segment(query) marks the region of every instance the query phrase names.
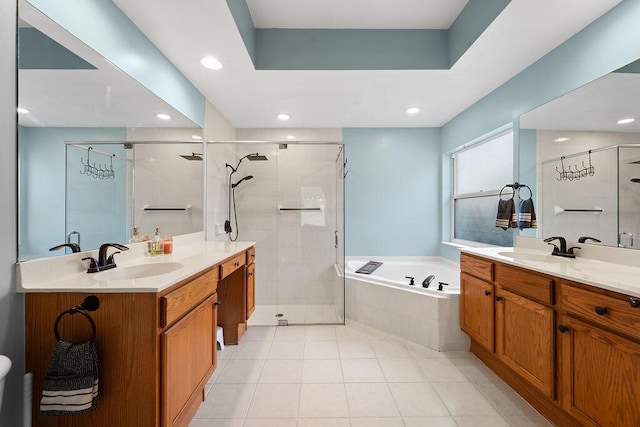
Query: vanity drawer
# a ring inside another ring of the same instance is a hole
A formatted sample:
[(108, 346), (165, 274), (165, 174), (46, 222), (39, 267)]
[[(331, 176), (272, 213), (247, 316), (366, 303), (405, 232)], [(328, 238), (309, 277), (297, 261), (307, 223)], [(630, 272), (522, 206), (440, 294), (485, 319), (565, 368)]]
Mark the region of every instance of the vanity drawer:
[(630, 297), (620, 294), (616, 297), (594, 292), (568, 284), (563, 283), (561, 287), (560, 294), (562, 309), (568, 313), (586, 319), (592, 320), (598, 324), (619, 332), (636, 339), (640, 340), (640, 307), (633, 307), (633, 301), (640, 300), (640, 298), (631, 299)]
[(226, 261), (220, 265), (220, 281), (226, 277), (240, 267), (246, 264), (246, 257), (245, 252), (243, 252)]
[(462, 271), (466, 273), (489, 282), (493, 281), (494, 268), (494, 264), (490, 261), (478, 258), (468, 255), (464, 253), (461, 253), (460, 258), (460, 267)]
[(502, 264), (497, 264), (495, 273), (496, 277), (496, 283), (501, 287), (519, 295), (544, 303), (551, 305), (553, 304), (554, 284), (554, 280), (546, 276), (540, 275)]
[(165, 327), (181, 317), (187, 312), (212, 294), (216, 292), (218, 280), (218, 270), (214, 268), (192, 280), (179, 288), (161, 297), (160, 306), (160, 327)]
[(255, 247), (250, 247), (246, 252), (246, 265), (249, 265), (254, 263), (255, 261)]

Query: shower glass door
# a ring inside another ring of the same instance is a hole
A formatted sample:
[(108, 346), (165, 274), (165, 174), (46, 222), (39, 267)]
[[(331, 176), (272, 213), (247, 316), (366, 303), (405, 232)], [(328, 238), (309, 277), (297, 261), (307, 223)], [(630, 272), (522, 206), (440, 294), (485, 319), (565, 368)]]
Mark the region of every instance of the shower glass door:
[(337, 158), (341, 157), (342, 146), (334, 144), (280, 144), (277, 153), (277, 242), (278, 264), (278, 312), (288, 324), (303, 324), (344, 323), (344, 282), (336, 263), (341, 245), (337, 243), (341, 238), (339, 219), (342, 215), (341, 209), (342, 205), (342, 182), (336, 171)]
[[(256, 241), (256, 309), (248, 325), (323, 324), (344, 323), (344, 279), (340, 272), (344, 263), (343, 168), (342, 145), (315, 143), (238, 143), (233, 145), (234, 158), (228, 158), (229, 148), (219, 145), (215, 148), (218, 154), (217, 173), (228, 171), (225, 180), (227, 188), (229, 169), (224, 162), (235, 165), (248, 154), (259, 152), (268, 161), (251, 161), (248, 157), (242, 160), (232, 178), (232, 184), (238, 184), (222, 196), (229, 199), (231, 224), (233, 229), (239, 232), (239, 241)], [(239, 182), (248, 176), (253, 177)]]

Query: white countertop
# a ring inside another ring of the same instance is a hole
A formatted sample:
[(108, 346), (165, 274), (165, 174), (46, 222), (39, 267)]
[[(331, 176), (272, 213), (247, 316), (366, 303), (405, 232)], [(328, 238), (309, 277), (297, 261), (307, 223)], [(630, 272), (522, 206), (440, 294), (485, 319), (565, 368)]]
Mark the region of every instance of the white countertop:
[(143, 278), (123, 280), (96, 280), (98, 274), (86, 274), (87, 261), (79, 261), (82, 256), (95, 256), (86, 252), (81, 254), (70, 254), (65, 256), (28, 261), (18, 264), (18, 292), (89, 292), (93, 293), (118, 292), (159, 292), (189, 277), (253, 246), (255, 242), (233, 242), (189, 241), (180, 243), (174, 240), (174, 250), (172, 254), (156, 256), (145, 256), (146, 243), (129, 244), (130, 250), (115, 256), (118, 268), (124, 268), (128, 266), (155, 263), (178, 262), (183, 264), (183, 268), (164, 274)]
[[(491, 247), (489, 248), (460, 248), (461, 252), (479, 256), (504, 263), (542, 273), (590, 285), (595, 287), (625, 294), (636, 297), (640, 297), (640, 268), (631, 265), (583, 257), (576, 251), (577, 255), (574, 259), (555, 256), (551, 256), (551, 247), (545, 251), (529, 248), (513, 247)], [(616, 248), (608, 248), (613, 250), (614, 256)], [(589, 245), (579, 244), (584, 248)]]

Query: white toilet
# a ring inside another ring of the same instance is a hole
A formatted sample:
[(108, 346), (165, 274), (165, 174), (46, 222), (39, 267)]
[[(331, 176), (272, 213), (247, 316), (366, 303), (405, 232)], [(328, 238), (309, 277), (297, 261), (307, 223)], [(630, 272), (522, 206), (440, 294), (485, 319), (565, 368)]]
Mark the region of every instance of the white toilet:
[(5, 379), (11, 367), (11, 362), (9, 358), (3, 355), (0, 355), (0, 410), (1, 412)]

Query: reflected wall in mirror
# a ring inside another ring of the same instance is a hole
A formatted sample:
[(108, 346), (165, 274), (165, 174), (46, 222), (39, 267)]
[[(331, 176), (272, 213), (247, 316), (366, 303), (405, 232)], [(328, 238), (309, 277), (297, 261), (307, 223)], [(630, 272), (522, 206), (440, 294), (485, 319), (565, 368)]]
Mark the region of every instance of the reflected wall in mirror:
[(538, 221), (543, 238), (560, 235), (576, 242), (581, 236), (596, 237), (605, 245), (639, 249), (640, 231), (640, 181), (635, 179), (640, 177), (640, 71), (639, 60), (520, 116), (520, 130), (535, 130), (537, 146)]
[[(48, 248), (70, 241), (77, 242), (77, 234), (68, 234), (81, 231), (81, 250), (93, 250), (106, 241), (125, 243), (130, 239), (133, 225), (140, 226), (140, 233), (152, 234), (157, 225), (163, 235), (174, 235), (203, 230), (202, 162), (185, 160), (177, 154), (202, 153), (202, 129), (182, 114), (25, 1), (19, 1), (18, 56), (18, 92), (19, 236), (18, 259), (23, 260), (65, 254), (62, 250), (50, 252)], [(79, 173), (85, 166), (80, 162), (90, 145), (95, 151), (89, 156), (97, 168), (109, 168), (111, 155), (100, 155), (98, 151), (114, 154), (114, 179), (95, 179)], [(192, 205), (187, 219), (177, 220), (173, 213), (144, 211), (144, 204), (151, 206), (170, 207)], [(170, 120), (159, 119), (158, 112), (170, 115)], [(140, 144), (126, 142), (143, 140), (160, 142)], [(137, 154), (127, 148), (139, 147)]]

